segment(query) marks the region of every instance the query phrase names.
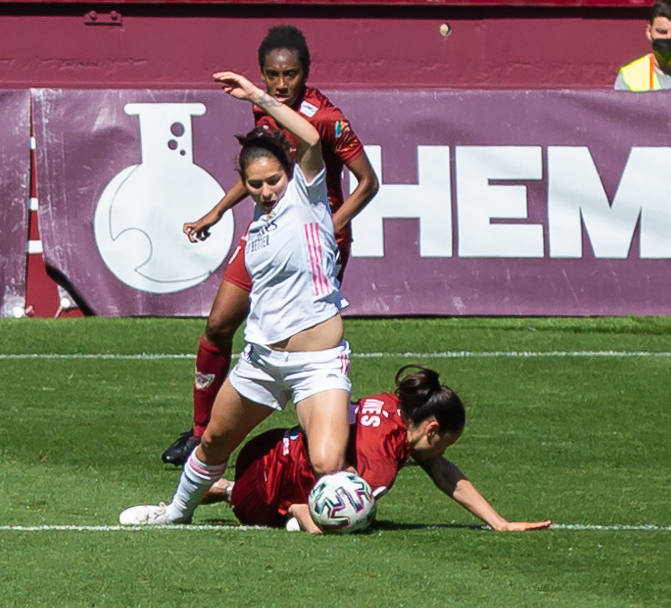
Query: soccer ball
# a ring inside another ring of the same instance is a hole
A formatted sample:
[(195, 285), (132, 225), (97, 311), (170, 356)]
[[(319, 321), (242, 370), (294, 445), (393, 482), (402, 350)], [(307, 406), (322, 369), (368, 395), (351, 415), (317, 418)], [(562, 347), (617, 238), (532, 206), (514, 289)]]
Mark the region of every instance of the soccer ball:
[(376, 504), (369, 484), (362, 478), (356, 474), (344, 471), (323, 476), (317, 482), (311, 491), (308, 498), (309, 511), (314, 522), (324, 533), (349, 533), (362, 530), (368, 527), (374, 518), (376, 511)]

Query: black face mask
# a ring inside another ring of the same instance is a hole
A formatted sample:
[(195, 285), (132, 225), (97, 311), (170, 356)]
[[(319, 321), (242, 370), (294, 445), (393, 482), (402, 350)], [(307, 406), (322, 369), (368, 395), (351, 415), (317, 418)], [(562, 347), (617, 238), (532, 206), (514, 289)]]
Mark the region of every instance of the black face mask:
[(653, 39), (652, 44), (653, 51), (659, 62), (665, 67), (671, 67), (671, 38), (660, 38), (656, 39)]

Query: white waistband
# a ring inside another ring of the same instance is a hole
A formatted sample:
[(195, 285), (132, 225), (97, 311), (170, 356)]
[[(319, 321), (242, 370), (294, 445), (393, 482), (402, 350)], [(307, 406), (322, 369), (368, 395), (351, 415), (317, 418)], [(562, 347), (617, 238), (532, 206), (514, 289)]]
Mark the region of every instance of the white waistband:
[(296, 362), (309, 361), (313, 362), (330, 360), (334, 357), (343, 354), (349, 356), (350, 352), (349, 343), (344, 339), (338, 346), (328, 349), (316, 351), (281, 351), (275, 350), (267, 346), (254, 343), (248, 343), (243, 351), (249, 355), (250, 349), (257, 355), (269, 361), (285, 362), (292, 361)]

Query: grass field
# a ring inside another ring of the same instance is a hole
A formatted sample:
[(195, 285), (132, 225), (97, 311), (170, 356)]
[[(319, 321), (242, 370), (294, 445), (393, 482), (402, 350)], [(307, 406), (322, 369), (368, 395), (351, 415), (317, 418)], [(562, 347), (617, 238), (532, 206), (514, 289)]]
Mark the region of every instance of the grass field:
[[(472, 319), (346, 320), (346, 332), (353, 349), (352, 377), (355, 396), (392, 388), (395, 369), (414, 361), (436, 368), (466, 402), (468, 421), (463, 438), (445, 452), (508, 519), (554, 519), (551, 530), (520, 534), (496, 533), (482, 528), (468, 513), (438, 492), (416, 465), (403, 469), (392, 492), (379, 503), (377, 524), (370, 533), (345, 537), (320, 537), (263, 529), (240, 529), (230, 511), (217, 505), (199, 508), (191, 528), (120, 530), (116, 525), (119, 511), (132, 504), (171, 499), (179, 471), (160, 462), (160, 453), (175, 436), (189, 426), (192, 355), (204, 321), (197, 319), (0, 319), (0, 606), (340, 606), (344, 607), (533, 606), (608, 607), (671, 606), (670, 427), (671, 318), (580, 319)], [(272, 417), (263, 428), (295, 424), (293, 407)]]

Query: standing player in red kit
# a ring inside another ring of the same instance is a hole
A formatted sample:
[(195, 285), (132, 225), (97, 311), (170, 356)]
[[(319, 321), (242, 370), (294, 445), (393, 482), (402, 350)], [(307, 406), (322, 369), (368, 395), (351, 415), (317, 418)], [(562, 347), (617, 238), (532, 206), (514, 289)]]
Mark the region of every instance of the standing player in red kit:
[[(326, 173), (327, 190), (341, 263), (340, 280), (349, 257), (352, 238), (350, 222), (374, 196), (379, 188), (378, 181), (361, 143), (343, 113), (318, 90), (306, 86), (310, 65), (309, 49), (301, 31), (292, 26), (278, 26), (270, 29), (258, 49), (258, 60), (266, 90), (275, 99), (289, 106), (306, 118), (319, 131)], [(245, 265), (243, 236), (229, 263), (212, 306), (205, 329), (198, 346), (193, 394), (193, 427), (178, 438), (162, 455), (163, 462), (181, 465), (198, 444), (207, 425), (216, 395), (230, 368), (233, 336), (249, 312), (249, 296), (251, 281)], [(194, 243), (209, 237), (209, 228), (217, 222), (225, 212), (248, 195), (242, 181), (237, 181), (212, 210), (200, 219), (183, 225), (185, 234)], [(347, 199), (343, 195), (341, 182), (344, 165), (350, 170), (359, 182)], [(277, 128), (275, 121), (256, 106), (254, 112), (255, 125)], [(297, 138), (284, 131), (293, 148)]]
[[(387, 392), (362, 398), (350, 409), (350, 433), (346, 456), (347, 463), (370, 485), (377, 500), (391, 488), (399, 471), (411, 457), (421, 466), (438, 488), (496, 531), (519, 531), (547, 528), (551, 522), (510, 522), (503, 518), (476, 489), (457, 467), (443, 457), (443, 452), (459, 438), (465, 425), (465, 412), (460, 398), (448, 387), (440, 383), (438, 372), (412, 365), (401, 368), (396, 375), (397, 388), (394, 394)], [(223, 500), (231, 504), (236, 515), (243, 524), (301, 529), (313, 533), (320, 533), (309, 514), (307, 498), (317, 480), (308, 459), (303, 432), (298, 426), (293, 429), (276, 429), (265, 432), (248, 442), (237, 458), (235, 483), (222, 479), (212, 487), (204, 502)]]

